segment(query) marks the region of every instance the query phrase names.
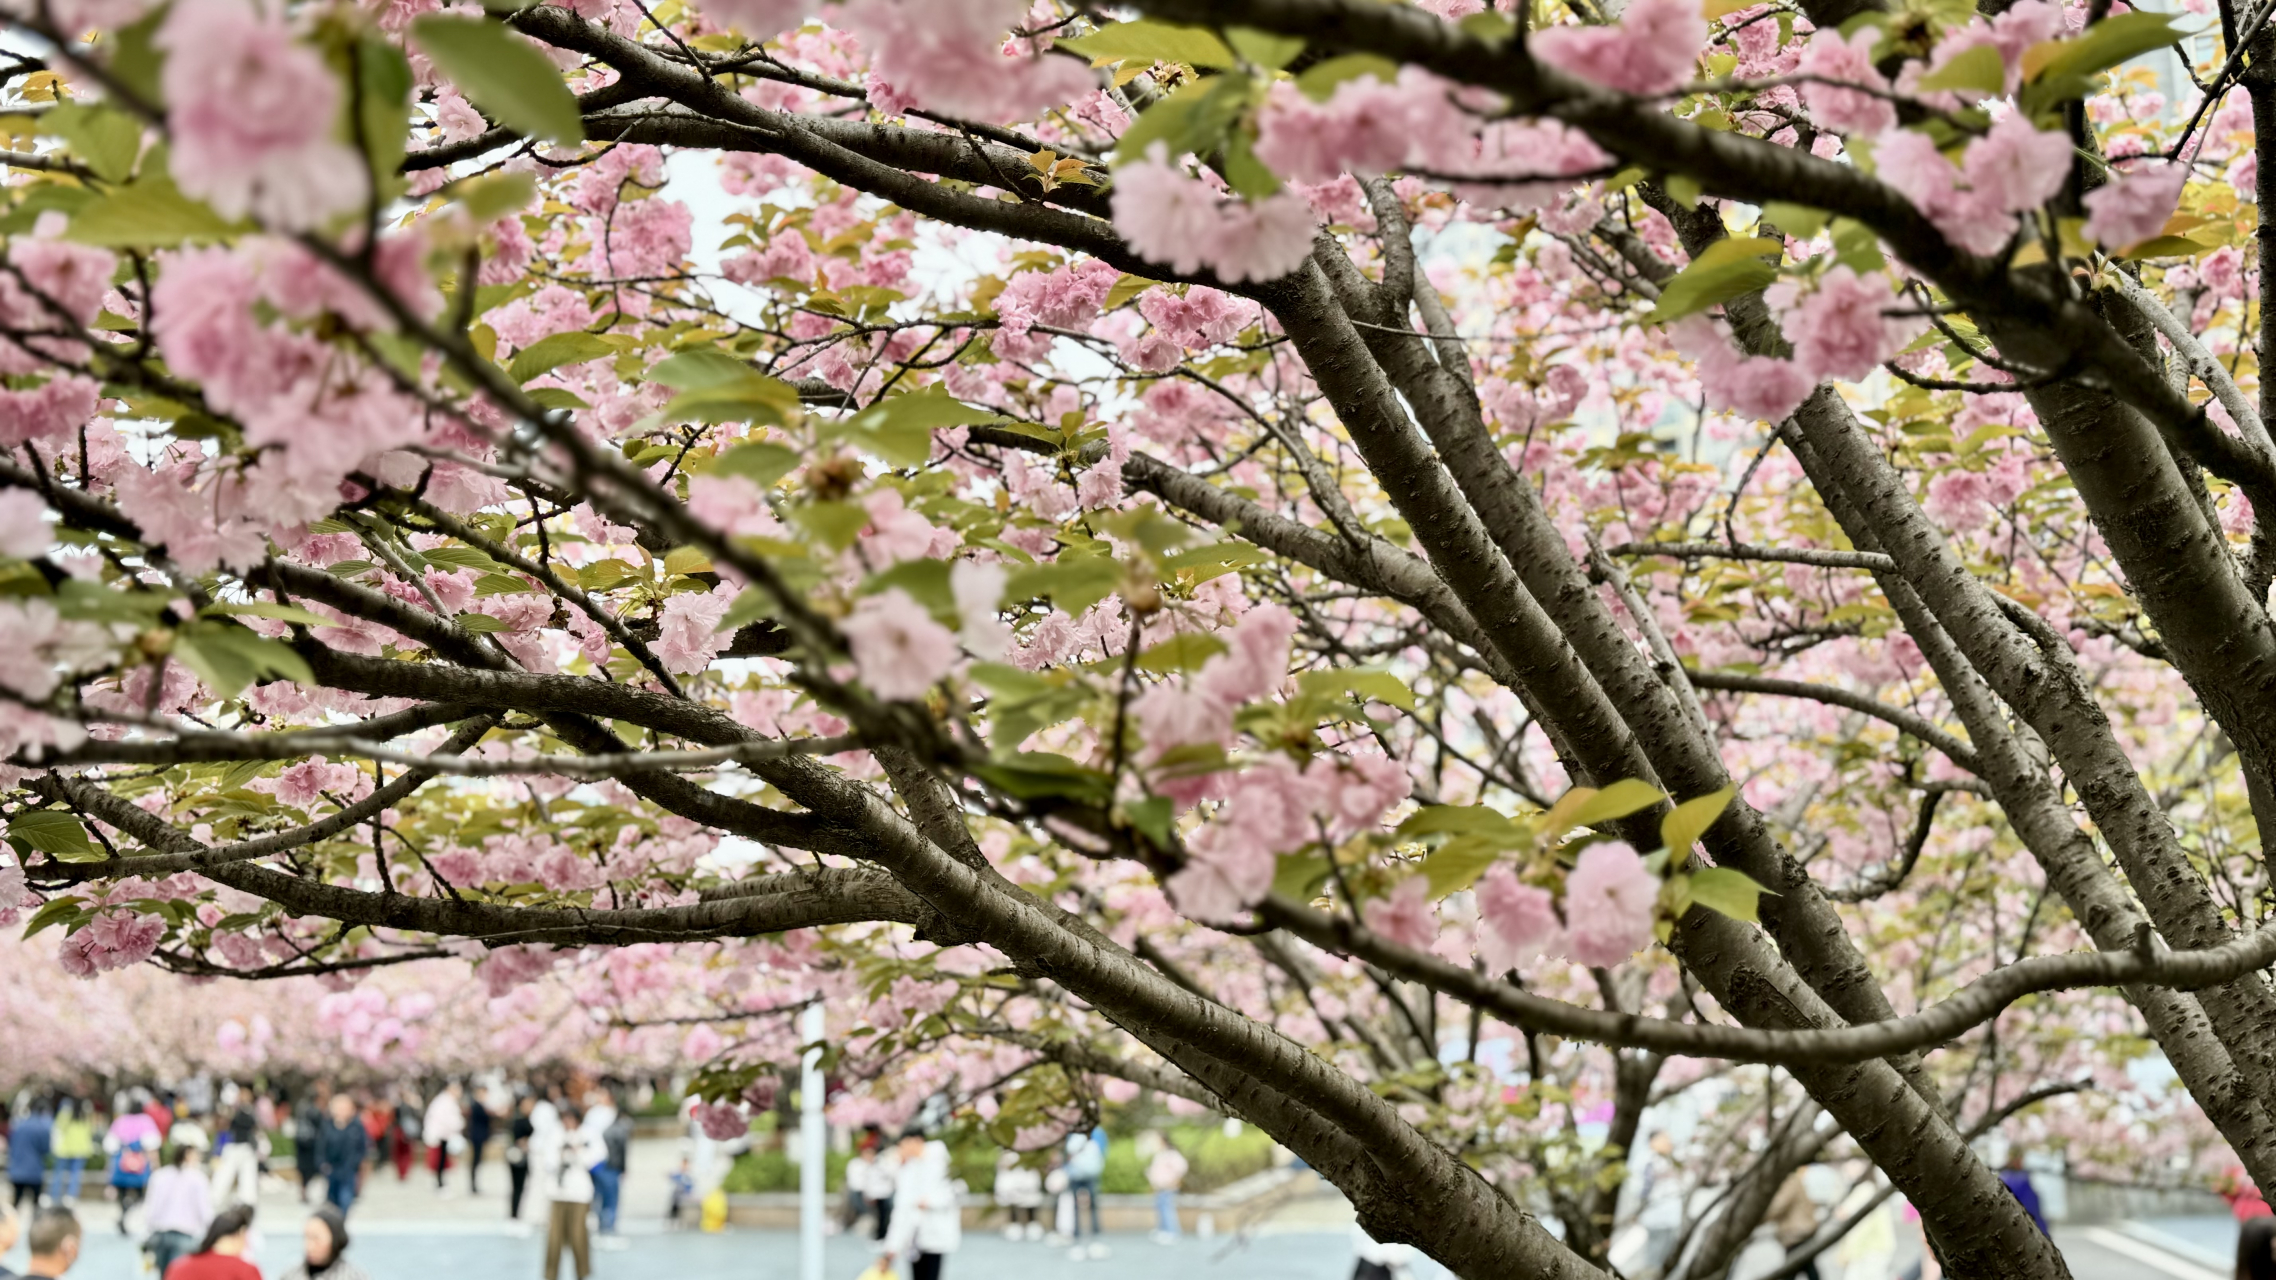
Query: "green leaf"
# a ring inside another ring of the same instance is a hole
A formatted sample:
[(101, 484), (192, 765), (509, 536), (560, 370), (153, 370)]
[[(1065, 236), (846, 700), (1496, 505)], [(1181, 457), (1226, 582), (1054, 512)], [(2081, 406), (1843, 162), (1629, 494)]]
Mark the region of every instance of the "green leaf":
[(535, 402), (545, 408), (556, 409), (582, 410), (591, 407), (582, 398), (564, 388), (556, 387), (541, 387), (528, 390), (526, 394)]
[(649, 379), (681, 391), (662, 411), (667, 420), (711, 422), (740, 421), (780, 425), (799, 404), (796, 390), (780, 380), (761, 373), (740, 360), (714, 348), (695, 348), (677, 353), (650, 370)]
[(732, 634), (745, 626), (773, 617), (773, 602), (763, 590), (746, 589), (736, 596), (715, 632)]
[(440, 546), (419, 554), (432, 564), (444, 566), (450, 569), (470, 569), (486, 573), (504, 572), (505, 566), (477, 548), (461, 546)]
[(476, 222), (483, 223), (527, 207), (535, 196), (535, 181), (529, 174), (500, 172), (483, 175), (454, 185), (449, 192)]
[(1513, 843), (1523, 838), (1525, 831), (1503, 813), (1481, 804), (1463, 806), (1435, 805), (1423, 806), (1401, 823), (1394, 834), (1403, 837), (1450, 833), (1488, 835), (1506, 838)]
[(1214, 34), (1203, 28), (1177, 25), (1149, 19), (1108, 24), (1091, 35), (1056, 41), (1056, 47), (1072, 50), (1092, 60), (1093, 66), (1135, 60), (1150, 64), (1158, 62), (1179, 63), (1202, 68), (1226, 68), (1237, 64), (1234, 52)]
[(1662, 844), (1679, 862), (1706, 830), (1720, 817), (1736, 794), (1736, 786), (1726, 786), (1718, 791), (1683, 802), (1661, 817)]
[(1314, 854), (1284, 854), (1277, 859), (1272, 892), (1302, 902), (1309, 902), (1332, 872), (1326, 856)]
[(615, 355), (617, 348), (597, 335), (574, 330), (547, 336), (516, 353), (508, 368), (509, 375), (516, 383), (524, 383), (562, 366)]
[(1296, 85), (1308, 97), (1315, 101), (1327, 101), (1340, 85), (1347, 81), (1370, 75), (1387, 85), (1395, 82), (1399, 73), (1399, 64), (1391, 59), (1376, 54), (1354, 53), (1327, 59), (1306, 69), (1296, 77)]
[(1044, 596), (1069, 615), (1078, 615), (1115, 590), (1120, 580), (1120, 566), (1108, 556), (1063, 556), (1053, 562), (1023, 567), (1012, 572), (1007, 581), (1006, 599), (1017, 600)]
[(1302, 37), (1281, 35), (1246, 27), (1233, 27), (1226, 34), (1234, 50), (1251, 64), (1268, 71), (1277, 71), (1285, 67), (1301, 53), (1306, 43)]
[(1763, 288), (1777, 280), (1776, 260), (1783, 250), (1781, 242), (1767, 238), (1724, 239), (1708, 247), (1663, 287), (1650, 319), (1663, 324), (1701, 311), (1735, 297)]
[(79, 898), (65, 896), (49, 900), (27, 921), (23, 937), (27, 940), (46, 930), (59, 924), (76, 925), (85, 909), (85, 903)]
[(1127, 303), (1159, 282), (1154, 280), (1125, 273), (1119, 277), (1110, 290), (1101, 308), (1106, 311), (1112, 311)]
[(92, 842), (82, 821), (72, 813), (60, 810), (36, 809), (20, 812), (8, 820), (8, 836), (32, 849), (65, 861), (94, 861), (105, 857)]
[(401, 191), (404, 184), (399, 171), (405, 152), (413, 77), (407, 58), (394, 44), (371, 33), (356, 40), (354, 47), (360, 91), (358, 109), (371, 172), (384, 196)]
[(1189, 632), (1174, 636), (1142, 651), (1135, 661), (1139, 669), (1154, 674), (1189, 671), (1199, 668), (1208, 658), (1225, 651), (1225, 643), (1213, 635), (1202, 632)]
[(1057, 754), (1020, 752), (1000, 761), (974, 766), (972, 772), (1011, 797), (1022, 800), (1065, 798), (1086, 804), (1103, 806), (1111, 797), (1111, 779), (1104, 773)]
[(1833, 224), (1832, 241), (1837, 262), (1861, 274), (1882, 268), (1886, 263), (1875, 232), (1863, 224), (1849, 219), (1836, 219)]
[(1623, 779), (1595, 792), (1575, 807), (1558, 833), (1576, 826), (1594, 827), (1623, 818), (1655, 805), (1666, 799), (1663, 792), (1637, 779)]
[(1166, 577), (1190, 572), (1195, 585), (1226, 573), (1269, 560), (1270, 554), (1253, 544), (1242, 542), (1223, 542), (1191, 548), (1159, 559), (1159, 568)]
[(264, 676), (284, 678), (309, 686), (317, 684), (314, 675), (300, 655), (284, 643), (263, 638), (237, 625), (199, 622), (177, 633), (172, 655), (190, 667), (220, 699), (233, 698), (249, 684)]
[(1334, 669), (1305, 673), (1299, 680), (1300, 693), (1307, 696), (1333, 698), (1346, 694), (1355, 695), (1364, 700), (1379, 701), (1411, 712), (1416, 707), (1414, 695), (1405, 682), (1388, 672), (1351, 669)]
[(462, 630), (475, 634), (494, 634), (508, 630), (507, 624), (503, 620), (488, 614), (468, 611), (457, 616), (451, 620)]
[(104, 247), (172, 247), (187, 242), (208, 242), (223, 239), (240, 229), (219, 216), (205, 204), (183, 195), (161, 170), (152, 169), (143, 178), (85, 206), (72, 217), (66, 237), (77, 242)]
[(899, 588), (940, 620), (947, 622), (957, 618), (956, 604), (950, 584), (950, 565), (947, 561), (928, 558), (919, 558), (898, 564), (869, 576), (859, 590), (864, 596)]
[(1761, 219), (1785, 234), (1801, 240), (1813, 239), (1826, 226), (1829, 216), (1823, 211), (1792, 203), (1773, 201), (1763, 205)]
[(840, 431), (862, 448), (897, 468), (922, 466), (932, 455), (931, 432), (937, 428), (1000, 423), (1008, 421), (1003, 415), (956, 400), (945, 388), (938, 386), (880, 401), (839, 424)]
[(497, 122), (524, 135), (572, 145), (584, 139), (579, 106), (553, 63), (544, 54), (500, 24), (483, 19), (430, 14), (414, 20), (410, 34), (440, 72), (458, 86), (475, 105)]
[(1119, 137), (1114, 151), (1117, 165), (1144, 158), (1155, 143), (1162, 143), (1166, 157), (1172, 161), (1183, 154), (1210, 155), (1221, 149), (1233, 126), (1250, 102), (1254, 85), (1243, 75), (1219, 75), (1189, 83), (1144, 111)]
[(1174, 845), (1175, 813), (1173, 803), (1168, 797), (1153, 796), (1126, 806), (1124, 812), (1125, 821), (1159, 848), (1170, 848)]
[(112, 50), (107, 65), (108, 76), (142, 100), (155, 106), (164, 106), (161, 79), (165, 55), (156, 45), (157, 30), (170, 12), (170, 5), (158, 4), (138, 20), (111, 33)]
[(1768, 891), (1742, 872), (1732, 868), (1712, 867), (1695, 871), (1689, 874), (1689, 892), (1694, 903), (1742, 921), (1759, 924), (1758, 897)]
[(1666, 177), (1662, 184), (1671, 199), (1686, 209), (1695, 209), (1703, 192), (1703, 185), (1699, 179), (1685, 174), (1674, 174)]
[(788, 519), (802, 528), (833, 551), (842, 551), (850, 546), (869, 521), (869, 513), (859, 504), (840, 501), (818, 501), (789, 509), (786, 514)]
[(53, 106), (41, 120), (41, 128), (62, 137), (79, 160), (110, 184), (122, 184), (132, 172), (140, 147), (142, 128), (139, 120), (123, 111), (106, 106), (67, 102)]
[(152, 627), (169, 601), (158, 593), (115, 589), (98, 582), (70, 578), (56, 587), (56, 607), (60, 616), (71, 620), (129, 624), (138, 627)]
[(2094, 89), (2094, 78), (2103, 71), (2138, 56), (2173, 44), (2195, 33), (2176, 31), (2177, 16), (2138, 10), (2107, 16), (2073, 39), (2036, 46), (2025, 52), (2023, 67), (2030, 81), (2020, 103), (2027, 114), (2035, 114), (2054, 103), (2086, 95)]
[(1923, 91), (1973, 92), (1981, 96), (1994, 95), (2004, 91), (2006, 83), (2006, 65), (1998, 47), (1989, 44), (1975, 46), (1953, 57), (1941, 68), (1921, 79), (1917, 87)]
[(798, 452), (783, 445), (770, 442), (746, 442), (735, 446), (719, 456), (710, 467), (713, 474), (743, 476), (763, 491), (770, 488), (799, 465), (801, 458)]
[(1430, 897), (1437, 898), (1468, 888), (1494, 864), (1505, 850), (1499, 843), (1485, 836), (1467, 835), (1450, 840), (1424, 860), (1420, 869), (1428, 881)]
[(2181, 236), (2162, 235), (2125, 248), (2120, 256), (2127, 259), (2148, 259), (2164, 257), (2193, 257), (2212, 252), (2215, 246)]

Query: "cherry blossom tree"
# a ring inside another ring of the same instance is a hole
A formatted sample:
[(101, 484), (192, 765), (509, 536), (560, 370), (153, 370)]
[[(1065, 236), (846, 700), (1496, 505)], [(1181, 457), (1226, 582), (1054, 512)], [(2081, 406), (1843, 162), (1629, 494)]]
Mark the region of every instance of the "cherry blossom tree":
[[(131, 967), (335, 983), (337, 1033), (406, 1023), (386, 974), (451, 955), (473, 962), (489, 1018), (535, 1025), (550, 999), (620, 1049), (700, 1061), (706, 1127), (736, 1130), (794, 1044), (787, 1010), (825, 1000), (852, 1112), (905, 1114), (928, 1096), (1022, 1149), (1141, 1091), (1256, 1123), (1347, 1193), (1377, 1238), (1412, 1241), (1462, 1276), (1598, 1274), (1628, 1151), (1652, 1103), (1691, 1091), (1711, 1117), (1690, 1163), (1724, 1191), (1689, 1266), (1717, 1275), (1793, 1167), (1853, 1155), (1912, 1204), (1954, 1274), (2053, 1278), (2065, 1266), (1971, 1145), (2001, 1125), (2050, 1126), (2082, 1163), (2156, 1155), (2276, 1178), (2276, 1008), (2259, 831), (2276, 817), (2276, 539), (2255, 512), (2276, 502), (2256, 143), (2276, 128), (2270, 8), (2197, 3), (2198, 19), (2091, 5), (1649, 0), (1488, 8), (1477, 0), (1044, 0), (614, 0), (447, 10), (418, 1), (0, 0), (9, 29), (0, 220), (0, 718), (10, 787), (0, 912), (82, 977)], [(2129, 61), (2217, 30), (2187, 102), (2167, 103)], [(2152, 1098), (2126, 1067), (2155, 1051), (2180, 1087)]]

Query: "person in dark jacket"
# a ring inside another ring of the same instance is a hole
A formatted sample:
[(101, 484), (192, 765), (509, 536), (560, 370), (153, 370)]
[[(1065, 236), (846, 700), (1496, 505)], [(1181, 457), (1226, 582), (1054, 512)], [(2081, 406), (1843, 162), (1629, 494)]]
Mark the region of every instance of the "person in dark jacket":
[(2048, 1233), (2048, 1227), (2042, 1213), (2039, 1197), (2024, 1165), (2024, 1151), (2019, 1147), (2011, 1147), (2005, 1166), (1998, 1176), (2021, 1204), (2028, 1216), (2044, 1235)]
[(344, 1093), (333, 1097), (329, 1116), (321, 1129), (317, 1142), (319, 1168), (326, 1180), (328, 1202), (345, 1214), (352, 1206), (357, 1196), (362, 1165), (369, 1150), (370, 1138), (352, 1099)]
[(305, 1205), (322, 1171), (319, 1148), (329, 1106), (330, 1090), (328, 1083), (319, 1081), (311, 1090), (303, 1094), (293, 1112), (295, 1152), (295, 1163), (300, 1181), (300, 1201)]
[(15, 1121), (8, 1131), (8, 1171), (13, 1190), (12, 1207), (22, 1212), (28, 1200), (31, 1213), (37, 1213), (46, 1179), (53, 1129), (49, 1105), (44, 1098), (33, 1102), (27, 1114)]
[(470, 1195), (479, 1195), (479, 1169), (485, 1148), (493, 1133), (494, 1119), (489, 1107), (490, 1092), (485, 1086), (474, 1091), (467, 1110), (465, 1132), (467, 1169)]
[(518, 1099), (514, 1116), (508, 1128), (505, 1155), (509, 1177), (509, 1218), (518, 1223), (521, 1219), (521, 1209), (529, 1177), (530, 1148), (535, 1131), (533, 1119), (535, 1097), (524, 1095)]

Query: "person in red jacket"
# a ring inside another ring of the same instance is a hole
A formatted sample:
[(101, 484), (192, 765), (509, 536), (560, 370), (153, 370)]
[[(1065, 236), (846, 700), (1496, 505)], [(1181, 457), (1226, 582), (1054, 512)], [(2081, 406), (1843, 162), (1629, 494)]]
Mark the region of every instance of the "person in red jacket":
[(248, 1249), (254, 1210), (250, 1205), (236, 1205), (214, 1217), (196, 1251), (175, 1261), (166, 1271), (163, 1280), (262, 1280), (259, 1270), (244, 1257)]

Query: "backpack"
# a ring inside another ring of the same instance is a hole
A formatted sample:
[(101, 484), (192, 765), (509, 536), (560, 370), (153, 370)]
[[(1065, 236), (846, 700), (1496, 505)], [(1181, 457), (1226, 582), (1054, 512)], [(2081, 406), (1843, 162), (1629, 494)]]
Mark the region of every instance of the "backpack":
[(115, 1168), (116, 1174), (129, 1179), (146, 1179), (152, 1171), (150, 1157), (140, 1143), (136, 1142), (122, 1147), (117, 1154)]

